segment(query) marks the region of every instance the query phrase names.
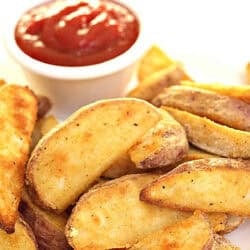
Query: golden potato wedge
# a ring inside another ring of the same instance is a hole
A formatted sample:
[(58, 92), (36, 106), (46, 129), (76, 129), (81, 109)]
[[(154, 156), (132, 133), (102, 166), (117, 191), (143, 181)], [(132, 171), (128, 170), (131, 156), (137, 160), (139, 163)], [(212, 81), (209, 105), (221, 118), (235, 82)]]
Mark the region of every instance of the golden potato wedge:
[(221, 125), (206, 118), (195, 115), (188, 112), (168, 107), (163, 106), (162, 108), (168, 111), (185, 129), (189, 142), (197, 147), (202, 149), (206, 151), (220, 156), (232, 158), (250, 158), (250, 132), (238, 130)]
[(146, 201), (159, 206), (183, 210), (184, 211), (192, 211), (197, 209), (206, 212), (219, 212), (232, 214), (240, 216), (250, 216), (250, 201), (249, 196), (250, 188), (250, 184), (249, 180), (250, 176), (250, 162), (230, 159), (226, 158), (208, 158), (210, 159), (205, 159), (190, 161), (182, 164), (170, 172), (155, 181), (142, 190), (140, 196), (141, 200)]
[(240, 250), (240, 248), (233, 245), (232, 244), (229, 240), (220, 235), (216, 234), (214, 234), (213, 237), (213, 242), (211, 248), (208, 249), (215, 250)]
[(208, 153), (197, 148), (192, 146), (189, 146), (189, 150), (186, 157), (184, 158), (183, 162), (188, 161), (202, 159), (208, 158), (212, 158), (217, 157), (216, 155)]
[(246, 75), (246, 83), (249, 84), (250, 84), (250, 63), (249, 61), (246, 65), (245, 71)]
[(44, 250), (66, 250), (71, 249), (67, 242), (64, 232), (65, 227), (67, 220), (66, 214), (58, 215), (43, 210), (34, 204), (25, 190), (24, 191), (22, 196), (22, 200), (20, 204), (19, 210), (25, 220), (29, 225), (33, 231), (38, 244), (39, 249)]
[(216, 92), (223, 95), (234, 97), (240, 99), (245, 102), (249, 104), (250, 104), (250, 86), (242, 85), (228, 85), (216, 83), (199, 83), (191, 81), (185, 80), (183, 81), (181, 81), (181, 85), (195, 87), (212, 91)]
[(24, 170), (26, 162), (28, 159), (29, 149), (31, 142), (31, 135), (35, 124), (37, 112), (37, 100), (33, 93), (27, 88), (19, 86), (7, 84), (0, 88), (0, 181), (0, 227), (9, 233), (13, 233), (15, 222), (18, 216), (18, 207), (21, 196), (24, 180)]
[(165, 229), (156, 232), (146, 237), (133, 246), (130, 250), (192, 250), (211, 249), (213, 238), (213, 233), (210, 227), (208, 220), (201, 213), (197, 211), (190, 217), (180, 222), (165, 228)]
[(56, 118), (52, 115), (48, 115), (50, 116), (40, 118), (36, 123), (35, 127), (33, 131), (32, 138), (32, 144), (31, 149), (33, 150), (36, 145), (40, 139), (54, 127), (58, 124), (58, 122)]
[(190, 213), (183, 212), (155, 206), (146, 203), (139, 200), (139, 194), (141, 189), (147, 184), (159, 176), (151, 174), (138, 174), (125, 176), (105, 183), (100, 188), (96, 188), (83, 195), (78, 202), (71, 215), (67, 223), (66, 230), (66, 236), (71, 246), (76, 249), (100, 249), (127, 248), (151, 233), (164, 228), (190, 216)]
[(170, 66), (170, 67), (162, 69), (163, 70), (154, 73), (147, 78), (140, 84), (134, 89), (127, 94), (127, 96), (131, 97), (135, 97), (141, 99), (143, 99), (150, 102), (153, 98), (159, 94), (163, 89), (172, 85), (175, 85), (180, 84), (180, 81), (186, 79), (186, 75), (184, 71), (176, 64), (174, 64)]
[(19, 218), (16, 222), (15, 227), (15, 232), (11, 234), (8, 234), (4, 231), (0, 229), (0, 242), (1, 242), (0, 246), (0, 250), (17, 250), (21, 249), (30, 250), (38, 250), (37, 244), (34, 236), (32, 231), (25, 221), (23, 219)]
[(152, 45), (146, 52), (141, 59), (139, 63), (138, 68), (137, 74), (139, 82), (142, 82), (151, 75), (156, 72), (168, 67), (174, 63), (174, 61), (166, 55), (166, 54), (160, 47), (156, 45)]
[(159, 112), (153, 105), (141, 100), (130, 98), (120, 98), (101, 101), (85, 106), (79, 110), (69, 118), (43, 137), (33, 151), (27, 166), (26, 177), (26, 182), (30, 193), (41, 206), (60, 212), (66, 209), (69, 205), (73, 204), (80, 195), (101, 176), (101, 174), (119, 159), (124, 156), (131, 147), (152, 127), (162, 118)]
[(192, 87), (186, 86), (173, 86), (166, 89), (159, 95), (153, 100), (153, 104), (160, 106), (167, 106), (175, 108), (182, 110), (204, 117), (206, 117), (214, 121), (228, 126), (236, 129), (248, 131), (250, 130), (250, 105), (236, 98), (223, 95), (210, 91)]
[(162, 116), (162, 120), (160, 120), (156, 126), (152, 128), (139, 140), (137, 142), (128, 152), (133, 163), (134, 162), (137, 168), (156, 168), (168, 166), (175, 164), (183, 159), (187, 155), (188, 149), (188, 143), (185, 131), (183, 128), (169, 113), (162, 109), (158, 109)]

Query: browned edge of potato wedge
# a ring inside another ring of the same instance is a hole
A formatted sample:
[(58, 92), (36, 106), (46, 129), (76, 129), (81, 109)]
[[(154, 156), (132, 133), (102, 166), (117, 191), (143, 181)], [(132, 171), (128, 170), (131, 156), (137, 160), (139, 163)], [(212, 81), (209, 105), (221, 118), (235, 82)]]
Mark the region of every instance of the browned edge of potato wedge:
[(167, 55), (160, 47), (154, 44), (144, 53), (144, 54), (140, 60), (138, 66), (137, 73), (137, 77), (139, 81), (139, 83), (142, 82), (151, 75), (156, 72), (168, 67), (174, 63), (174, 61), (169, 57)]
[(13, 233), (16, 220), (18, 217), (18, 207), (21, 197), (22, 190), (24, 182), (24, 174), (26, 161), (28, 160), (29, 150), (31, 142), (31, 136), (37, 117), (37, 100), (35, 95), (29, 88), (15, 85), (7, 84), (0, 88), (0, 126), (1, 130), (0, 137), (0, 166), (1, 164), (0, 173), (0, 198), (1, 202), (0, 207), (0, 227), (9, 233)]
[(175, 108), (189, 112), (200, 116), (205, 117), (221, 124), (223, 124), (236, 129), (248, 131), (250, 130), (250, 105), (243, 101), (239, 99), (232, 97), (219, 94), (215, 92), (194, 87), (186, 86), (172, 86), (167, 88), (151, 102), (157, 106), (167, 106)]
[(228, 85), (217, 83), (200, 83), (187, 80), (183, 80), (182, 82), (181, 80), (181, 85), (195, 87), (212, 91), (216, 92), (220, 94), (237, 98), (249, 104), (250, 104), (250, 86), (244, 85)]
[(7, 250), (15, 250), (19, 249), (32, 250), (38, 250), (38, 248), (36, 240), (32, 231), (28, 224), (20, 217), (19, 217), (16, 222), (15, 227), (15, 232), (11, 234), (7, 234), (6, 232), (0, 229), (0, 240), (1, 244), (0, 249)]
[(29, 225), (33, 231), (39, 247), (39, 249), (44, 250), (66, 250), (71, 249), (67, 242), (64, 232), (65, 227), (67, 220), (66, 214), (59, 215), (43, 210), (34, 204), (25, 190), (24, 190), (21, 203), (20, 202), (19, 210), (25, 220)]
[(128, 152), (131, 159), (135, 164), (137, 168), (147, 169), (148, 168), (159, 168), (169, 166), (181, 161), (187, 154), (188, 150), (188, 143), (185, 131), (183, 128), (169, 113), (162, 109), (159, 109), (160, 114), (161, 112), (162, 119), (152, 128), (134, 145), (130, 148)]
[(143, 99), (150, 102), (153, 98), (159, 94), (163, 89), (172, 85), (175, 85), (180, 83), (180, 81), (185, 79), (186, 75), (182, 69), (178, 66), (178, 65), (174, 64), (169, 67), (161, 70), (161, 71), (156, 72), (145, 79), (143, 83), (140, 84), (134, 89), (127, 94), (128, 97), (133, 97), (141, 99)]
[(93, 103), (83, 107), (76, 112), (62, 123), (54, 128), (41, 139), (33, 151), (27, 165), (26, 178), (26, 183), (31, 197), (42, 207), (53, 210), (57, 212), (61, 212), (74, 203), (78, 197), (92, 185), (101, 175), (106, 170), (119, 159), (124, 156), (131, 147), (152, 127), (154, 127), (161, 118), (159, 111), (152, 105), (142, 100), (131, 98), (114, 98)]
[(203, 214), (199, 211), (195, 211), (193, 215), (186, 219), (168, 227), (162, 230), (156, 232), (146, 237), (129, 249), (132, 250), (160, 250), (164, 249), (183, 250), (191, 250), (211, 249), (213, 242), (213, 232), (211, 229), (209, 222)]
[(140, 199), (159, 206), (188, 211), (200, 210), (204, 212), (219, 212), (231, 214), (239, 216), (250, 216), (250, 210), (248, 193), (250, 189), (250, 184), (249, 180), (250, 176), (250, 162), (248, 161), (239, 160), (224, 158), (211, 158), (207, 159), (196, 160), (183, 163), (170, 172), (160, 177), (141, 191), (140, 195)]
[(183, 212), (176, 210), (161, 208), (146, 203), (139, 200), (139, 194), (141, 189), (147, 184), (156, 179), (160, 175), (148, 174), (137, 174), (133, 175), (128, 175), (105, 183), (98, 188), (95, 188), (82, 196), (75, 207), (67, 223), (66, 230), (66, 235), (71, 246), (77, 249), (86, 249), (91, 248), (96, 249), (127, 248), (143, 238), (147, 235), (153, 232), (173, 224), (190, 216), (190, 213)]
[(246, 131), (243, 131), (235, 129), (219, 124), (208, 119), (207, 118), (198, 116), (185, 111), (178, 110), (170, 107), (162, 106), (162, 108), (168, 111), (185, 129), (189, 142), (197, 147), (202, 149), (208, 152), (221, 156), (231, 158), (241, 158), (246, 159), (250, 158), (250, 133)]
[(52, 108), (52, 104), (51, 100), (47, 97), (42, 95), (37, 95), (38, 103), (38, 115), (37, 113), (38, 119), (39, 119), (43, 118), (51, 109)]

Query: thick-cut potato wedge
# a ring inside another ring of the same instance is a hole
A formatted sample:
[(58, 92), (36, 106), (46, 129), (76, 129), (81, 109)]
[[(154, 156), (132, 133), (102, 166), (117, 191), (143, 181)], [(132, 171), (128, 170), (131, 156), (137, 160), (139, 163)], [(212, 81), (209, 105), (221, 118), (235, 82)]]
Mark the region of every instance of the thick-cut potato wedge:
[(37, 112), (37, 101), (35, 95), (27, 88), (19, 86), (7, 84), (0, 88), (0, 181), (0, 227), (10, 233), (14, 232), (14, 225), (18, 215), (18, 206), (21, 196), (24, 180), (24, 168), (28, 158), (30, 143), (31, 145), (31, 135), (35, 124)]
[(131, 98), (120, 98), (96, 102), (80, 109), (69, 118), (43, 137), (33, 151), (27, 166), (26, 181), (30, 193), (41, 206), (60, 212), (66, 209), (69, 205), (73, 204), (80, 195), (101, 176), (101, 174), (119, 159), (124, 156), (131, 147), (152, 127), (162, 118), (159, 111), (152, 105), (144, 101)]
[(148, 174), (141, 174), (137, 175), (130, 175), (105, 183), (99, 188), (95, 188), (82, 196), (80, 200), (77, 204), (72, 213), (66, 227), (66, 235), (71, 246), (76, 249), (100, 249), (127, 248), (151, 233), (164, 228), (190, 216), (190, 213), (164, 208), (160, 208), (156, 206), (148, 204), (139, 200), (139, 195), (140, 191), (144, 186), (158, 177), (158, 175)]
[(138, 70), (137, 73), (139, 82), (142, 82), (151, 75), (156, 72), (168, 67), (174, 63), (174, 61), (166, 55), (166, 54), (161, 48), (156, 45), (152, 45), (146, 52), (141, 59), (138, 66)]
[(233, 245), (232, 245), (230, 241), (222, 236), (217, 234), (214, 234), (213, 237), (213, 243), (211, 248), (208, 249), (215, 250), (240, 250), (240, 248)]
[(32, 138), (32, 144), (31, 148), (33, 149), (41, 138), (47, 133), (54, 127), (58, 124), (58, 122), (56, 118), (52, 115), (48, 115), (50, 116), (44, 117), (42, 118), (37, 121), (35, 127), (33, 131)]
[(250, 84), (250, 63), (249, 61), (246, 65), (246, 70), (245, 68), (246, 76), (246, 83), (249, 84)]
[(11, 234), (7, 234), (4, 230), (0, 230), (0, 242), (1, 242), (0, 246), (0, 250), (28, 250), (38, 250), (37, 244), (34, 236), (33, 233), (30, 228), (25, 221), (20, 218), (16, 221), (15, 228), (15, 232)]
[(141, 200), (146, 201), (159, 206), (183, 210), (184, 211), (192, 211), (197, 209), (206, 212), (223, 212), (240, 216), (250, 216), (250, 200), (249, 196), (250, 190), (250, 162), (223, 158), (210, 158), (186, 162), (180, 165), (176, 168), (147, 186), (147, 187), (143, 189), (140, 195)]
[(130, 159), (135, 163), (137, 168), (156, 168), (168, 166), (175, 164), (183, 159), (187, 155), (188, 149), (188, 143), (185, 131), (183, 128), (169, 113), (162, 109), (160, 109), (161, 114), (163, 119), (159, 121), (157, 125), (148, 131), (129, 151)]
[(65, 227), (67, 220), (66, 214), (61, 215), (57, 215), (43, 210), (34, 204), (25, 190), (24, 191), (22, 197), (22, 201), (21, 201), (19, 209), (22, 215), (33, 231), (37, 241), (39, 249), (44, 250), (64, 250), (71, 249), (67, 242), (64, 232)]
[(250, 104), (250, 86), (242, 85), (228, 85), (216, 83), (199, 83), (191, 81), (185, 80), (183, 81), (181, 81), (181, 85), (195, 87), (212, 91), (216, 92), (223, 95), (234, 97), (240, 99), (245, 102)]
[(186, 132), (189, 142), (197, 147), (202, 149), (208, 152), (218, 155), (231, 158), (250, 158), (250, 133), (246, 131), (237, 130), (214, 122), (206, 118), (195, 115), (188, 112), (168, 107), (163, 106), (162, 108), (166, 110), (185, 128)]
[(180, 222), (166, 228), (162, 230), (156, 232), (148, 236), (133, 246), (130, 250), (192, 250), (211, 249), (213, 238), (213, 233), (210, 227), (208, 220), (201, 213), (197, 211), (190, 217)]
[(192, 87), (186, 86), (173, 86), (166, 89), (159, 95), (153, 100), (153, 104), (160, 106), (167, 106), (190, 112), (191, 113), (204, 117), (206, 117), (214, 121), (228, 126), (236, 129), (248, 131), (250, 130), (250, 105), (236, 98), (223, 95), (210, 91)]
[(178, 65), (174, 64), (169, 67), (155, 73), (146, 78), (143, 83), (139, 84), (136, 88), (129, 92), (127, 96), (132, 97), (134, 97), (146, 100), (146, 101), (150, 101), (156, 96), (165, 88), (170, 86), (180, 84), (180, 81), (186, 79), (186, 76), (184, 72)]

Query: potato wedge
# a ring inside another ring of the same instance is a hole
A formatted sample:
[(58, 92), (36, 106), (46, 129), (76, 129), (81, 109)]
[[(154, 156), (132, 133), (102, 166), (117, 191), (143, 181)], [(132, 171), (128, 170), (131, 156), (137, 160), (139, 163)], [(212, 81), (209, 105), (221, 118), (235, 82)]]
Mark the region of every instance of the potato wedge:
[(230, 159), (218, 158), (210, 158), (186, 162), (180, 165), (176, 168), (147, 186), (147, 187), (143, 189), (140, 195), (141, 200), (146, 201), (159, 206), (183, 210), (184, 211), (192, 211), (197, 209), (206, 212), (218, 212), (227, 213), (240, 216), (250, 216), (250, 201), (249, 197), (250, 189), (250, 184), (249, 180), (250, 176), (250, 162)]
[(229, 240), (220, 235), (216, 234), (214, 234), (213, 237), (213, 243), (211, 248), (208, 249), (215, 250), (240, 250), (240, 248), (233, 245), (232, 244)]
[(192, 87), (186, 86), (173, 86), (166, 89), (159, 95), (153, 100), (153, 104), (160, 106), (167, 106), (175, 108), (182, 110), (204, 117), (206, 117), (214, 121), (228, 126), (236, 129), (248, 131), (250, 130), (250, 105), (236, 98), (223, 95), (210, 91)]
[(188, 161), (202, 159), (208, 158), (212, 158), (217, 157), (216, 155), (208, 153), (197, 148), (192, 146), (189, 146), (189, 150), (187, 154), (187, 155), (183, 161), (183, 162)]
[(19, 218), (16, 223), (15, 226), (15, 232), (11, 234), (7, 234), (4, 230), (0, 230), (0, 242), (1, 242), (0, 246), (0, 250), (17, 250), (21, 249), (30, 250), (38, 250), (37, 244), (34, 236), (33, 233), (30, 228), (27, 224), (23, 219)]
[(182, 221), (150, 235), (140, 241), (131, 248), (131, 250), (164, 250), (162, 249), (171, 250), (191, 250), (211, 249), (212, 242), (213, 238), (213, 233), (210, 227), (208, 220), (201, 213), (197, 211), (190, 217)]
[(170, 67), (162, 69), (163, 70), (154, 73), (147, 78), (134, 89), (127, 94), (128, 97), (135, 97), (141, 99), (143, 99), (150, 102), (153, 98), (159, 94), (163, 89), (172, 85), (175, 85), (180, 84), (180, 81), (186, 79), (186, 76), (182, 69), (176, 64), (174, 64), (170, 66)]
[(216, 92), (220, 94), (237, 98), (249, 104), (250, 104), (250, 86), (242, 85), (228, 85), (216, 83), (199, 83), (191, 81), (185, 80), (183, 81), (181, 81), (181, 85), (195, 87), (212, 91)]
[(29, 149), (31, 142), (31, 135), (35, 124), (37, 112), (37, 100), (33, 93), (27, 88), (19, 86), (7, 84), (0, 88), (0, 181), (0, 227), (9, 233), (13, 233), (15, 222), (18, 216), (18, 207), (21, 196), (24, 180), (24, 169), (26, 162), (28, 159)]
[(58, 215), (43, 210), (34, 204), (25, 190), (24, 191), (22, 196), (22, 200), (20, 204), (19, 210), (26, 221), (32, 229), (38, 244), (39, 250), (66, 250), (71, 249), (67, 242), (64, 232), (65, 227), (67, 220), (66, 214)]
[(101, 174), (119, 159), (124, 156), (131, 147), (152, 127), (161, 119), (161, 115), (155, 107), (145, 101), (129, 98), (120, 98), (96, 102), (84, 107), (79, 110), (69, 118), (43, 137), (33, 151), (27, 166), (26, 177), (26, 182), (31, 196), (42, 206), (58, 212), (64, 211), (69, 205), (73, 204), (80, 195), (101, 176)]
[(164, 208), (160, 208), (140, 201), (139, 196), (140, 191), (144, 186), (158, 177), (158, 175), (148, 174), (140, 174), (138, 175), (129, 175), (103, 184), (100, 188), (96, 188), (83, 195), (78, 202), (69, 219), (66, 228), (66, 235), (71, 246), (76, 249), (100, 249), (127, 248), (134, 244), (149, 234), (153, 232), (164, 228), (190, 216), (190, 213)]
[(49, 111), (52, 107), (52, 104), (49, 98), (45, 96), (41, 95), (36, 96), (38, 97), (38, 119), (40, 119), (44, 117)]
[(221, 156), (232, 158), (250, 158), (250, 133), (246, 131), (237, 130), (214, 122), (206, 118), (195, 115), (188, 112), (168, 107), (161, 107), (166, 110), (185, 128), (186, 132), (189, 142), (197, 147), (202, 149), (208, 152)]
[(174, 63), (174, 61), (166, 55), (166, 54), (161, 48), (156, 45), (152, 45), (146, 52), (141, 59), (139, 63), (137, 74), (139, 82), (142, 82), (151, 75), (156, 72), (168, 67)]
[(188, 143), (185, 131), (183, 128), (170, 114), (161, 108), (160, 111), (163, 119), (159, 121), (157, 125), (148, 131), (128, 152), (133, 163), (134, 162), (137, 168), (158, 168), (168, 166), (175, 164), (180, 161), (187, 155), (188, 149)]
[(224, 226), (225, 228), (222, 230), (218, 232), (221, 234), (225, 234), (229, 233), (233, 231), (237, 228), (244, 222), (244, 218), (239, 216), (233, 215), (229, 215), (231, 214), (227, 215), (227, 218), (226, 222)]

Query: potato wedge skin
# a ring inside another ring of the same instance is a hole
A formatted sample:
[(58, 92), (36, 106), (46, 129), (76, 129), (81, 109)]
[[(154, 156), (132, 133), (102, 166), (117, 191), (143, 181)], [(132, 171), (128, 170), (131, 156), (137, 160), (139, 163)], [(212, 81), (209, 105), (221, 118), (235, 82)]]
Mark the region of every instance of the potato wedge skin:
[(151, 129), (129, 150), (129, 154), (131, 159), (135, 164), (137, 168), (147, 169), (148, 168), (158, 168), (173, 165), (180, 161), (187, 155), (188, 149), (188, 143), (185, 131), (183, 128), (169, 113), (162, 109), (159, 109), (162, 116), (162, 119)]
[(24, 180), (24, 174), (26, 161), (28, 160), (29, 150), (31, 142), (31, 135), (35, 124), (37, 113), (37, 99), (33, 92), (28, 88), (15, 85), (3, 85), (0, 90), (0, 167), (0, 227), (9, 233), (13, 233), (15, 222), (18, 216), (18, 205), (20, 201)]
[(19, 249), (32, 250), (38, 250), (38, 248), (37, 243), (32, 231), (26, 222), (20, 217), (19, 217), (16, 222), (15, 227), (15, 232), (11, 234), (7, 234), (4, 230), (0, 230), (0, 242), (1, 242), (0, 246), (0, 250), (15, 250)]
[(67, 223), (66, 230), (66, 235), (71, 246), (76, 249), (100, 249), (127, 248), (150, 233), (165, 227), (190, 216), (190, 213), (182, 212), (175, 210), (160, 208), (140, 201), (139, 196), (140, 190), (148, 183), (152, 181), (160, 175), (149, 174), (136, 174), (126, 176), (107, 182), (100, 187), (92, 190), (82, 196), (74, 209)]
[(192, 216), (180, 222), (166, 228), (162, 230), (156, 232), (148, 236), (141, 241), (134, 245), (130, 250), (162, 250), (166, 249), (181, 250), (195, 250), (208, 249), (212, 246), (213, 234), (208, 221), (200, 212), (196, 211)]
[(169, 67), (161, 70), (161, 71), (156, 72), (148, 77), (127, 95), (129, 97), (133, 97), (141, 99), (143, 99), (150, 102), (153, 98), (159, 94), (163, 89), (172, 85), (175, 85), (180, 83), (180, 81), (186, 79), (186, 75), (182, 69), (178, 66), (178, 65), (174, 64)]
[(42, 209), (35, 205), (28, 195), (26, 191), (24, 191), (22, 196), (22, 200), (19, 207), (19, 211), (21, 212), (24, 219), (28, 223), (32, 230), (37, 240), (38, 246), (40, 250), (66, 250), (71, 249), (67, 242), (66, 238), (64, 234), (64, 230), (67, 220), (66, 214), (60, 215), (53, 214), (47, 211), (42, 210)]
[(195, 115), (185, 111), (183, 111), (169, 107), (163, 106), (162, 108), (168, 111), (185, 129), (189, 142), (197, 147), (202, 149), (208, 152), (221, 156), (231, 158), (241, 158), (246, 159), (250, 158), (250, 133), (246, 131), (237, 130), (214, 122), (206, 118)]
[(210, 159), (205, 159), (190, 161), (182, 164), (173, 170), (152, 183), (142, 190), (140, 194), (140, 199), (156, 205), (178, 209), (185, 211), (192, 211), (197, 209), (206, 212), (222, 212), (240, 216), (250, 216), (250, 208), (248, 198), (247, 196), (250, 189), (249, 179), (250, 177), (250, 166), (249, 161), (238, 160), (222, 158), (208, 158)]
[(199, 83), (187, 80), (183, 80), (182, 82), (181, 80), (181, 85), (195, 87), (208, 90), (213, 91), (220, 94), (237, 98), (249, 104), (250, 104), (250, 86), (242, 85), (228, 85), (216, 83)]
[(30, 194), (41, 206), (59, 212), (61, 212), (74, 202), (95, 180), (97, 180), (106, 169), (125, 154), (130, 147), (142, 136), (161, 119), (159, 112), (154, 106), (142, 100), (131, 98), (118, 98), (97, 102), (89, 105), (82, 108), (65, 121), (44, 136), (33, 151), (27, 166), (26, 177), (26, 183)]
[(204, 117), (206, 117), (214, 121), (228, 126), (236, 129), (248, 131), (250, 130), (250, 105), (236, 98), (223, 95), (219, 94), (215, 92), (187, 86), (183, 86), (173, 86), (165, 89), (164, 92), (157, 96), (153, 101), (154, 104), (158, 104), (160, 106), (167, 106), (175, 108), (182, 110)]

